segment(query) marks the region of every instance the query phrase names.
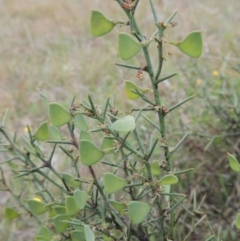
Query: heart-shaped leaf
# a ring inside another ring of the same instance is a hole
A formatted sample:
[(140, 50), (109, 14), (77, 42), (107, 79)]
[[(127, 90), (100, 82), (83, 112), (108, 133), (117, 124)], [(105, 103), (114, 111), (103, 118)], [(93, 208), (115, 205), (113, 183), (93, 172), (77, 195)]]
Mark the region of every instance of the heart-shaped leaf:
[(152, 173), (154, 176), (159, 176), (157, 175), (161, 174), (161, 169), (158, 163), (154, 162), (153, 161), (150, 165)]
[(48, 239), (42, 236), (38, 236), (40, 235), (36, 236), (36, 239), (34, 240), (39, 241), (48, 241), (52, 239)]
[(126, 208), (126, 204), (122, 203), (123, 202), (118, 202), (114, 200), (109, 199), (108, 202), (109, 200), (109, 202), (116, 210), (117, 211), (121, 214), (124, 214), (124, 212)]
[(80, 140), (87, 140), (91, 142), (92, 141), (92, 137), (90, 133), (91, 132), (81, 130), (80, 133)]
[(52, 210), (51, 217), (54, 217), (58, 215), (59, 214), (66, 214), (66, 207), (62, 205), (54, 205), (54, 207), (52, 207)]
[(49, 106), (49, 115), (50, 121), (54, 126), (58, 127), (63, 125), (69, 122), (72, 118), (72, 117), (68, 110), (64, 108), (64, 107), (57, 103), (50, 103)]
[(104, 138), (100, 147), (102, 151), (106, 154), (114, 153), (113, 149), (114, 150), (115, 149), (114, 144), (114, 139), (109, 139), (111, 138), (104, 137)]
[(85, 241), (86, 240), (85, 237), (85, 233), (81, 231), (75, 230), (76, 231), (72, 231), (70, 234), (71, 236), (71, 240), (74, 241)]
[(236, 222), (236, 226), (239, 230), (240, 228), (240, 213), (237, 213)]
[(51, 239), (53, 235), (53, 232), (52, 234), (51, 230), (44, 226), (42, 226), (40, 233), (42, 237), (43, 237), (48, 240), (52, 240)]
[(85, 237), (86, 241), (95, 241), (95, 236), (93, 232), (89, 226), (88, 225), (84, 225), (84, 229)]
[(70, 225), (66, 222), (64, 221), (70, 221), (70, 217), (68, 215), (61, 214), (57, 215), (54, 219), (54, 223), (56, 230), (60, 233), (64, 232), (68, 227)]
[(36, 198), (34, 199), (28, 200), (28, 205), (31, 212), (35, 215), (40, 215), (46, 212), (47, 210), (48, 212), (48, 208), (44, 206), (46, 205), (39, 200), (41, 199)]
[(122, 189), (126, 184), (126, 180), (115, 175), (111, 173), (105, 173), (104, 176), (104, 185), (106, 192), (110, 193), (114, 193)]
[(238, 172), (240, 171), (240, 165), (237, 159), (232, 155), (228, 153), (228, 158), (229, 164), (232, 170)]
[(50, 133), (49, 128), (47, 122), (44, 122), (40, 124), (37, 130), (33, 136), (36, 139), (34, 140), (45, 141), (50, 139)]
[(146, 203), (141, 202), (137, 201), (133, 201), (129, 203), (128, 208), (130, 220), (135, 224), (138, 224), (142, 222), (148, 214), (150, 210), (150, 206)]
[(57, 127), (56, 127), (52, 125), (50, 125), (50, 129), (51, 135), (54, 141), (55, 140), (62, 140), (62, 136), (60, 132)]
[(85, 206), (88, 199), (89, 198), (87, 193), (86, 191), (76, 190), (74, 192), (74, 198), (76, 205), (80, 211), (81, 210), (84, 209)]
[(107, 234), (102, 234), (102, 237), (103, 241), (114, 241), (115, 238), (112, 237), (113, 236), (112, 234), (110, 238), (110, 236), (106, 235)]
[(200, 57), (202, 53), (203, 46), (202, 35), (202, 31), (197, 30), (192, 32), (191, 32), (185, 39), (179, 42), (172, 42), (170, 43), (178, 47), (182, 52), (191, 57), (196, 58)]
[(76, 127), (80, 130), (84, 131), (88, 131), (88, 126), (86, 121), (83, 115), (81, 114), (77, 114), (74, 118), (74, 123)]
[(79, 148), (80, 156), (82, 164), (86, 166), (90, 166), (100, 161), (104, 156), (104, 152), (97, 147), (91, 142), (87, 140), (82, 140), (81, 142), (80, 140)]
[(133, 116), (128, 115), (124, 117), (120, 119), (119, 119), (112, 124), (111, 128), (116, 131), (121, 132), (122, 132), (126, 133), (134, 130), (135, 128), (135, 120)]
[(72, 224), (74, 229), (76, 230), (84, 233), (84, 228), (85, 227), (81, 226), (81, 223), (77, 224), (77, 223), (73, 224)]
[(127, 97), (132, 100), (139, 98), (140, 96), (134, 93), (133, 90), (138, 90), (139, 92), (143, 94), (148, 92), (151, 90), (146, 88), (141, 88), (136, 85), (134, 85), (136, 84), (130, 81), (125, 81), (125, 89)]
[(113, 29), (115, 25), (114, 24), (111, 20), (104, 16), (101, 12), (93, 10), (91, 16), (91, 31), (93, 35), (93, 36), (98, 37), (108, 33), (109, 32)]
[(73, 196), (68, 196), (67, 198), (66, 196), (65, 202), (67, 203), (65, 203), (67, 214), (71, 216), (75, 215), (78, 211), (78, 207), (76, 205), (75, 200)]
[(179, 181), (178, 180), (177, 176), (176, 176), (172, 174), (169, 174), (164, 176), (157, 182), (161, 185), (170, 185), (175, 184)]
[(15, 209), (7, 207), (6, 209), (5, 207), (5, 216), (8, 221), (9, 219), (9, 221), (14, 219), (20, 216), (20, 215)]
[(121, 32), (123, 33), (119, 33), (118, 38), (118, 45), (119, 55), (123, 60), (127, 60), (132, 58), (133, 57), (137, 54), (138, 54), (141, 49), (141, 44), (134, 39), (131, 35)]
[(81, 184), (82, 183), (76, 180), (75, 179), (77, 178), (69, 174), (65, 173), (61, 173), (61, 175), (67, 186), (68, 186), (72, 188), (79, 188)]

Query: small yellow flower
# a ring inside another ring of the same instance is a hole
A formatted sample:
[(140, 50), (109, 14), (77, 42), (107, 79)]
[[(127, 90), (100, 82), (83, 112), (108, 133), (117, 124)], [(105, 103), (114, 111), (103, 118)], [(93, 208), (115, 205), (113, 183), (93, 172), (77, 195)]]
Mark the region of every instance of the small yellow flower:
[(197, 79), (196, 83), (197, 85), (201, 85), (202, 81), (201, 79)]
[(212, 72), (213, 76), (217, 77), (221, 76), (220, 75), (219, 71), (215, 70)]
[[(28, 127), (26, 127), (28, 126), (24, 127), (24, 132), (27, 133), (28, 133)], [(32, 129), (33, 128), (29, 127), (30, 131), (32, 131)]]
[(42, 202), (42, 199), (39, 197), (35, 197), (32, 199), (38, 202)]

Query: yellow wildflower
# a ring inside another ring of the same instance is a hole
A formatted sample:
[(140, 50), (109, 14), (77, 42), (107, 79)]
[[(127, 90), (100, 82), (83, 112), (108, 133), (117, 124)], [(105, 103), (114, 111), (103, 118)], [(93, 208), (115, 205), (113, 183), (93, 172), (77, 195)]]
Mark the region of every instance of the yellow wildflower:
[(197, 85), (201, 85), (202, 81), (201, 79), (197, 79), (196, 83)]
[(213, 76), (217, 77), (221, 76), (220, 75), (219, 71), (215, 70), (212, 72)]
[[(24, 132), (27, 133), (28, 133), (28, 127), (26, 127), (28, 126), (24, 127)], [(32, 131), (32, 129), (33, 128), (29, 127), (30, 131)]]
[(42, 202), (42, 199), (39, 197), (35, 197), (32, 199), (38, 202)]

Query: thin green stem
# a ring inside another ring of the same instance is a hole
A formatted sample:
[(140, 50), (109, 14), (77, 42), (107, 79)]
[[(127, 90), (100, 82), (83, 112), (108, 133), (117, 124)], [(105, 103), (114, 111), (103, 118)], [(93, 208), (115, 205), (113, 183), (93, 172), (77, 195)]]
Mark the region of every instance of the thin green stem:
[(70, 145), (74, 145), (73, 142), (69, 141), (65, 141), (55, 140), (48, 140), (45, 142), (49, 143), (62, 144)]
[(133, 131), (133, 132), (139, 145), (141, 150), (144, 156), (145, 154), (146, 156), (146, 151), (142, 142), (141, 138), (140, 138), (138, 133), (136, 129)]
[(8, 108), (5, 112), (1, 125), (4, 127), (5, 125), (8, 114)]
[(143, 114), (140, 115), (151, 124), (158, 130), (160, 131), (160, 129), (158, 125), (157, 125), (147, 117)]
[(103, 115), (102, 115), (104, 120), (105, 120), (106, 114), (109, 106), (110, 98), (107, 98), (107, 100), (103, 111)]
[(135, 108), (131, 109), (131, 112), (136, 111), (141, 111), (139, 110), (144, 111), (153, 111), (156, 109), (149, 107), (145, 107), (147, 108)]
[(143, 184), (141, 181), (140, 183), (136, 183), (130, 184), (125, 186), (124, 188), (136, 187), (137, 186), (142, 186)]
[(130, 65), (119, 63), (115, 63), (115, 65), (122, 67), (131, 69), (138, 70), (142, 69), (144, 72), (145, 70), (140, 67), (136, 66)]
[(160, 41), (157, 41), (158, 45), (158, 68), (155, 77), (155, 79), (158, 79), (162, 69), (163, 61), (162, 41), (164, 28), (159, 22), (155, 8), (153, 3), (152, 0), (149, 0), (152, 12), (154, 17), (155, 23), (158, 29), (158, 40)]
[(154, 103), (150, 100), (142, 93), (137, 89), (133, 90), (132, 91), (132, 92), (140, 96), (143, 100), (151, 105), (154, 105)]
[(179, 73), (176, 73), (172, 74), (168, 76), (162, 78), (156, 81), (156, 84), (158, 84), (164, 81), (165, 80), (169, 79), (177, 75)]
[(187, 98), (181, 102), (173, 106), (168, 109), (168, 113), (167, 114), (169, 113), (175, 109), (179, 107), (190, 100), (196, 96), (194, 95), (191, 96)]
[(155, 23), (159, 22), (158, 21), (158, 19), (156, 11), (152, 0), (149, 0), (152, 12), (154, 17)]
[(194, 170), (193, 168), (190, 168), (188, 169), (176, 172), (174, 172), (174, 175), (178, 175), (185, 174)]
[[(183, 196), (182, 198), (173, 205), (171, 207), (167, 212), (168, 214), (173, 212), (175, 208), (179, 206), (186, 197), (187, 196)], [(170, 232), (171, 234), (171, 231)]]
[(135, 0), (135, 4), (132, 10), (133, 14), (135, 14), (135, 11), (137, 7), (140, 0)]
[(165, 22), (165, 25), (169, 24), (173, 19), (177, 13), (179, 11), (177, 10), (174, 12), (173, 13)]
[(189, 134), (189, 132), (187, 132), (177, 144), (172, 150), (171, 149), (170, 155), (174, 155), (173, 154), (180, 146), (188, 136)]
[(153, 153), (153, 151), (154, 151), (156, 146), (158, 142), (158, 138), (157, 138), (151, 147), (151, 148), (147, 156), (147, 159), (150, 159)]

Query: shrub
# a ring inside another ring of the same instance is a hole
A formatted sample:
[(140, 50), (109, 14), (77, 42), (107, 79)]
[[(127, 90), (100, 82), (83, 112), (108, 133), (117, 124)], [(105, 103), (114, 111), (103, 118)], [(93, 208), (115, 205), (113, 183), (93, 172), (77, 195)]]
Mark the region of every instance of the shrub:
[[(118, 52), (121, 59), (128, 60), (136, 56), (142, 50), (146, 62), (137, 66), (124, 63), (115, 63), (117, 65), (137, 72), (136, 76), (140, 81), (148, 78), (150, 87), (146, 87), (129, 80), (124, 81), (126, 95), (130, 100), (139, 101), (138, 108), (133, 107), (127, 114), (118, 110), (115, 104), (115, 95), (111, 96), (99, 104), (95, 103), (94, 98), (90, 95), (80, 103), (76, 103), (75, 96), (68, 108), (58, 103), (50, 101), (44, 94), (40, 93), (40, 98), (48, 110), (48, 119), (43, 121), (34, 132), (28, 125), (26, 135), (18, 140), (15, 135), (9, 134), (5, 127), (7, 112), (0, 127), (2, 152), (7, 152), (9, 157), (5, 162), (10, 166), (14, 175), (14, 180), (21, 180), (22, 188), (31, 186), (29, 197), (23, 197), (24, 191), (17, 195), (12, 182), (6, 179), (2, 170), (2, 182), (5, 191), (10, 192), (23, 210), (28, 213), (41, 225), (41, 229), (36, 237), (37, 241), (64, 240), (140, 240), (187, 240), (199, 223), (205, 225), (206, 215), (200, 212), (202, 202), (198, 204), (194, 202), (193, 212), (182, 204), (187, 195), (174, 191), (174, 186), (181, 182), (181, 175), (192, 171), (192, 169), (175, 170), (172, 158), (189, 133), (185, 134), (173, 148), (170, 147), (166, 129), (172, 130), (166, 124), (166, 118), (170, 118), (172, 112), (193, 98), (193, 95), (168, 108), (162, 104), (161, 93), (161, 85), (165, 80), (173, 78), (177, 73), (173, 73), (166, 76), (161, 76), (164, 60), (163, 49), (167, 49), (166, 41), (175, 46), (185, 54), (193, 58), (199, 57), (202, 52), (202, 40), (201, 31), (194, 31), (181, 41), (171, 41), (165, 40), (164, 32), (167, 28), (176, 27), (176, 22), (172, 21), (177, 12), (173, 13), (166, 21), (159, 21), (153, 2), (149, 1), (157, 30), (149, 37), (145, 37), (136, 20), (135, 14), (139, 1), (126, 1), (116, 0), (122, 10), (126, 13), (127, 21), (112, 20), (97, 10), (92, 11), (91, 20), (91, 32), (96, 37), (102, 36), (119, 26), (129, 27), (131, 33), (123, 32), (118, 32)], [(185, 211), (191, 221), (191, 228), (187, 234), (182, 232), (181, 225), (178, 221), (181, 214), (179, 208)], [(21, 215), (19, 211), (11, 207), (7, 207), (5, 213), (9, 221)], [(158, 56), (158, 64), (156, 68), (152, 63), (150, 48), (153, 44)], [(210, 227), (211, 235), (207, 240), (216, 238)], [(64, 163), (64, 170), (59, 170), (59, 163)], [(72, 168), (65, 168), (66, 163), (70, 161)], [(199, 218), (193, 214), (198, 213)]]

